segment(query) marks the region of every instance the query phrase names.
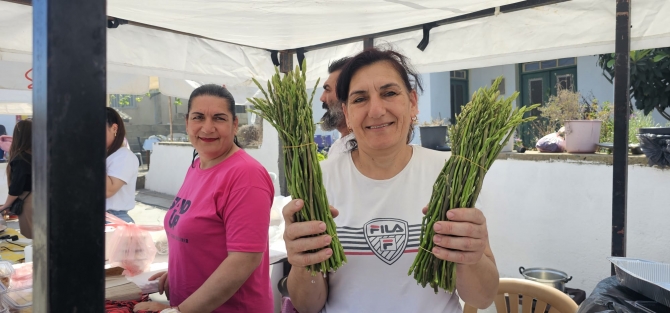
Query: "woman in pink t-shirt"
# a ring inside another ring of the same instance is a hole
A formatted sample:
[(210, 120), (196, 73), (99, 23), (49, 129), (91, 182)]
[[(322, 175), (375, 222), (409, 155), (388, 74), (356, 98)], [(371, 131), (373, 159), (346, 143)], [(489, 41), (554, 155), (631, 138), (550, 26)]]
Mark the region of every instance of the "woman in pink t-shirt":
[(168, 239), (169, 249), (168, 271), (153, 276), (150, 280), (159, 279), (159, 291), (167, 293), (171, 307), (158, 303), (141, 303), (135, 306), (135, 311), (142, 310), (191, 313), (214, 312), (272, 312), (273, 307), (269, 268), (268, 230), (274, 191), (273, 185), (268, 173), (261, 165), (238, 146), (235, 136), (238, 126), (234, 108), (234, 99), (228, 90), (218, 85), (204, 85), (194, 90), (189, 99), (186, 127), (190, 140), (195, 149), (193, 161), (183, 184), (165, 218), (164, 224)]

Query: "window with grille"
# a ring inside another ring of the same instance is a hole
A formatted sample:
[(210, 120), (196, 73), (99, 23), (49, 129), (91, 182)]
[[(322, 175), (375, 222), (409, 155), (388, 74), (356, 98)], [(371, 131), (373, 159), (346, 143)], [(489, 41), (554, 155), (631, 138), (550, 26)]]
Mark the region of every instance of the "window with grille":
[(535, 62), (531, 62), (523, 64), (523, 72), (531, 72), (535, 71), (548, 70), (562, 67), (575, 66), (577, 62), (576, 58), (566, 58), (550, 60)]
[(573, 75), (567, 74), (565, 75), (558, 75), (557, 77), (557, 81), (560, 88), (561, 89), (574, 90), (574, 88)]
[(459, 70), (457, 71), (451, 71), (450, 73), (450, 77), (453, 79), (461, 79), (466, 80), (467, 78), (467, 70)]
[(544, 102), (544, 87), (543, 80), (541, 79), (533, 79), (529, 81), (529, 86), (530, 104), (543, 104)]

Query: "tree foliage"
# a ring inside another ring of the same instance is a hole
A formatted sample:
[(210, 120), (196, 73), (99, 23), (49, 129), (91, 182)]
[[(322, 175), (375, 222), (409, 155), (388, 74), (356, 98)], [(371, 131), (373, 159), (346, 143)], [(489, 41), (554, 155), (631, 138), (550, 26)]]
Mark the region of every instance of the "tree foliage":
[[(665, 118), (670, 120), (670, 77), (670, 48), (653, 49), (634, 51), (630, 51), (630, 67), (631, 97), (635, 99), (635, 105), (637, 109), (642, 110), (646, 116), (655, 109)], [(612, 84), (615, 74), (615, 53), (610, 54), (603, 54), (599, 56), (598, 64), (603, 70), (603, 74)]]

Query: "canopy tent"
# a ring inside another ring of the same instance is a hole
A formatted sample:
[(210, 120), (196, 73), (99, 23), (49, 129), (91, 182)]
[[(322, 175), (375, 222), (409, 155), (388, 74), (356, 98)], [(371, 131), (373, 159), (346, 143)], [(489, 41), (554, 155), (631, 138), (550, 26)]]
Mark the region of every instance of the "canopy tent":
[[(188, 82), (225, 84), (236, 96), (243, 97), (252, 96), (256, 89), (251, 80), (252, 77), (269, 77), (274, 70), (265, 50), (241, 47), (235, 45), (142, 27), (124, 25), (116, 29), (109, 29), (107, 36), (107, 57), (108, 65), (107, 88), (109, 93), (128, 94), (143, 94), (156, 87), (169, 96), (187, 98), (194, 87)], [(28, 6), (0, 1), (0, 89), (29, 90), (32, 86), (32, 37), (32, 8)], [(153, 82), (151, 77), (158, 77)]]
[(32, 90), (14, 90), (0, 89), (0, 102), (15, 102), (28, 103), (32, 103)]
[(387, 0), (348, 0), (326, 1), (301, 0), (293, 1), (247, 1), (243, 0), (222, 2), (214, 0), (194, 1), (168, 0), (150, 0), (139, 3), (132, 0), (108, 0), (108, 15), (126, 20), (196, 35), (231, 43), (271, 50), (285, 50), (311, 46), (353, 37), (362, 36), (423, 24), (508, 4), (520, 2), (523, 0), (417, 0), (409, 1)]
[(0, 102), (0, 115), (23, 115), (30, 116), (33, 114), (32, 105), (29, 103), (8, 103)]
[[(373, 0), (316, 2), (307, 0), (247, 1), (221, 2), (213, 0), (189, 1), (173, 0), (169, 1), (151, 0), (146, 1), (108, 0), (108, 15), (132, 21), (107, 30), (108, 93), (139, 94), (147, 93), (151, 85), (150, 77), (158, 77), (161, 93), (177, 97), (187, 97), (193, 87), (188, 82), (225, 84), (241, 102), (256, 92), (251, 77), (266, 81), (274, 71), (270, 50), (295, 49), (306, 47), (304, 55), (308, 62), (308, 87), (327, 73), (327, 66), (332, 60), (354, 54), (363, 49), (363, 41), (350, 39), (359, 36), (381, 34), (374, 37), (375, 44), (388, 44), (408, 55), (419, 71), (425, 73), (465, 69), (613, 52), (615, 11), (614, 1), (573, 0), (469, 20), (437, 27), (430, 30), (430, 41), (423, 52), (415, 47), (424, 38), (422, 29), (389, 35), (399, 28), (447, 19), (519, 1), (484, 0), (463, 2), (454, 0), (392, 1)], [(0, 1), (0, 89), (25, 90), (31, 82), (24, 76), (32, 67), (32, 10), (30, 6)], [(670, 46), (670, 29), (664, 22), (664, 17), (670, 15), (669, 1), (636, 0), (632, 8), (631, 46), (632, 50)], [(558, 1), (534, 1), (538, 3)], [(294, 64), (298, 64), (294, 53)]]
[[(330, 60), (361, 51), (364, 37), (373, 37), (376, 44), (389, 43), (411, 57), (413, 63), (424, 73), (612, 52), (617, 39), (617, 68), (615, 120), (613, 237), (624, 240), (613, 244), (625, 249), (624, 224), (626, 199), (626, 148), (628, 97), (628, 49), (670, 46), (670, 28), (663, 21), (670, 11), (669, 1), (641, 0), (533, 0), (521, 1), (391, 0), (323, 1), (303, 0), (199, 1), (151, 0), (136, 2), (128, 0), (109, 0), (105, 11), (102, 2), (83, 0), (36, 1), (36, 37), (35, 66), (41, 80), (35, 91), (35, 167), (45, 170), (37, 171), (35, 197), (38, 210), (36, 215), (38, 252), (36, 277), (49, 279), (36, 279), (36, 308), (46, 310), (47, 304), (59, 301), (69, 309), (95, 307), (102, 297), (94, 288), (75, 288), (96, 279), (102, 259), (101, 250), (78, 251), (86, 263), (71, 259), (68, 247), (72, 240), (83, 239), (99, 248), (102, 234), (76, 224), (74, 220), (101, 217), (89, 206), (101, 204), (97, 197), (103, 179), (102, 150), (89, 149), (88, 142), (102, 140), (102, 133), (80, 131), (99, 126), (87, 117), (101, 115), (89, 100), (104, 100), (104, 87), (91, 80), (119, 74), (132, 75), (120, 81), (141, 89), (151, 83), (151, 78), (226, 84), (235, 93), (253, 95), (255, 90), (250, 78), (266, 79), (274, 72), (270, 50), (304, 51), (310, 67), (309, 84), (326, 74), (325, 68)], [(32, 66), (32, 15), (30, 7), (0, 1), (0, 62), (20, 62)], [(105, 37), (89, 35), (102, 30), (100, 20), (104, 14), (131, 22), (114, 20)], [(49, 268), (71, 269), (77, 267), (82, 274), (75, 283), (65, 270), (48, 272)], [(64, 186), (76, 189), (82, 196), (73, 201)], [(75, 289), (57, 288), (60, 281), (73, 282)], [(93, 49), (102, 45), (107, 38), (107, 52)], [(82, 291), (89, 291), (99, 298), (80, 296)], [(415, 48), (422, 40), (428, 46), (421, 50)], [(516, 4), (527, 4), (526, 9), (514, 10)], [(89, 151), (85, 158), (71, 152)], [(31, 0), (8, 0), (30, 5)], [(61, 108), (65, 94), (68, 105)], [(68, 123), (68, 128), (58, 127), (59, 123)], [(89, 165), (93, 167), (83, 172), (81, 168)], [(76, 92), (87, 86), (86, 93)], [(633, 27), (630, 35), (629, 16)], [(0, 66), (0, 76), (6, 74)], [(64, 18), (70, 14), (78, 18)]]

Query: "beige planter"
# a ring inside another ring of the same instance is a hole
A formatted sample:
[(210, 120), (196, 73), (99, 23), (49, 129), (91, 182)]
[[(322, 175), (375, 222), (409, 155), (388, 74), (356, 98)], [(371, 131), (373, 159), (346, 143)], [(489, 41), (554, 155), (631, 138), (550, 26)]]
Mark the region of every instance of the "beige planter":
[(597, 145), (599, 142), (602, 121), (598, 120), (571, 120), (569, 121), (565, 121), (565, 135), (566, 151), (569, 153), (594, 153), (597, 149)]

